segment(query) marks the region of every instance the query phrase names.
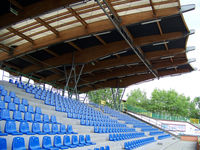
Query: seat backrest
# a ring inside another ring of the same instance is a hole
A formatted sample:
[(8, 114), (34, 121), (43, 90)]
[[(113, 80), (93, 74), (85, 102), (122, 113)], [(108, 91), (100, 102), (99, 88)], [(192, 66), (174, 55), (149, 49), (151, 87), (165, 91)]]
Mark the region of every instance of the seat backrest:
[(29, 112), (25, 112), (24, 116), (24, 120), (29, 121), (33, 121), (32, 116), (33, 115)]
[(67, 132), (71, 133), (72, 131), (73, 133), (72, 125), (67, 125)]
[(18, 111), (25, 112), (25, 106), (23, 104), (19, 104), (18, 107)]
[(50, 131), (49, 123), (44, 123), (43, 125), (43, 129), (42, 129), (44, 133), (49, 133)]
[(0, 86), (0, 90), (1, 92), (4, 88), (1, 84)]
[(30, 132), (28, 122), (24, 121), (22, 121), (21, 123), (20, 121), (19, 132), (24, 133)]
[(57, 123), (56, 116), (52, 115), (51, 118), (51, 122), (53, 123)]
[(13, 98), (16, 96), (15, 93), (16, 92), (10, 91), (9, 95), (12, 99)]
[[(11, 101), (11, 97), (7, 95), (4, 96), (4, 101), (8, 103), (12, 102)], [(2, 94), (3, 94), (3, 93), (2, 92)]]
[[(5, 97), (4, 98), (7, 96), (7, 90), (3, 89), (1, 91), (1, 95)], [(5, 100), (6, 99), (4, 99), (4, 100)]]
[(5, 109), (5, 102), (1, 100), (0, 101), (0, 109)]
[(10, 111), (7, 109), (2, 109), (1, 112), (0, 118), (3, 120), (9, 120), (10, 118)]
[(33, 113), (34, 113), (33, 106), (29, 105), (28, 104), (27, 110), (28, 112)]
[(0, 149), (3, 150), (7, 150), (7, 142), (5, 138), (0, 138), (0, 142), (1, 146)]
[(37, 113), (34, 115), (34, 121), (41, 122), (41, 115)]
[(9, 103), (8, 104), (8, 109), (12, 111), (15, 111), (16, 109), (16, 104), (11, 102)]
[(25, 142), (23, 137), (14, 137), (13, 140), (12, 145), (12, 149), (15, 150), (15, 149), (18, 150), (26, 150), (25, 146)]
[(6, 121), (5, 128), (5, 132), (10, 134), (11, 133), (17, 132), (16, 131), (16, 125), (15, 121)]
[(78, 137), (76, 135), (72, 135), (72, 144), (77, 145), (78, 143)]
[(61, 124), (60, 127), (60, 132), (62, 133), (66, 133), (66, 126), (63, 124)]
[(46, 149), (50, 148), (52, 145), (51, 141), (51, 137), (47, 136), (44, 136), (43, 139), (42, 143), (42, 147)]
[(43, 122), (49, 122), (49, 116), (46, 114), (44, 114), (43, 117)]
[(28, 106), (28, 101), (26, 99), (22, 98), (22, 104), (26, 106)]
[(92, 142), (91, 141), (90, 135), (86, 135), (85, 138), (86, 143), (88, 142)]
[(13, 119), (16, 120), (22, 120), (22, 115), (20, 111), (14, 111), (13, 114)]
[(15, 97), (13, 101), (15, 104), (20, 104), (20, 99), (17, 97)]
[(39, 137), (33, 136), (32, 135), (29, 139), (29, 145), (28, 146), (30, 150), (40, 149)]
[(37, 132), (41, 132), (40, 128), (40, 124), (36, 122), (35, 121), (32, 125), (32, 132), (37, 133)]
[(55, 147), (59, 147), (62, 146), (62, 141), (60, 136), (54, 136), (54, 145)]
[(100, 147), (100, 150), (105, 150), (104, 147)]
[(110, 148), (111, 147), (107, 146), (106, 145), (105, 150), (110, 150)]
[(79, 142), (80, 144), (84, 144), (85, 142), (84, 136), (83, 135), (79, 135)]
[(67, 146), (71, 145), (70, 136), (66, 135), (63, 137), (63, 145)]
[(42, 112), (40, 107), (35, 107), (35, 113), (41, 114)]
[(52, 131), (53, 133), (57, 133), (58, 131), (58, 125), (56, 124), (52, 124)]

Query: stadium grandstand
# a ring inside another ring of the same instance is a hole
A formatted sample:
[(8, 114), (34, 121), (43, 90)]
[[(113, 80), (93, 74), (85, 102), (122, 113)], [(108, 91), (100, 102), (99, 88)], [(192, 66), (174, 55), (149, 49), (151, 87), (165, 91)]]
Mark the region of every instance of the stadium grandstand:
[[(179, 0), (65, 0), (3, 0), (0, 6), (0, 68), (5, 72), (4, 77), (9, 73), (5, 80), (0, 81), (0, 150), (9, 149), (17, 150), (28, 149), (32, 150), (39, 149), (63, 149), (86, 150), (129, 150), (133, 149), (144, 150), (157, 150), (166, 149), (175, 143), (182, 144), (188, 144), (180, 141), (179, 137), (128, 114), (106, 107), (100, 106), (90, 102), (84, 103), (80, 101), (79, 94), (85, 94), (90, 91), (106, 88), (124, 88), (130, 85), (167, 76), (188, 73), (194, 70), (190, 64), (194, 59), (188, 60), (186, 54), (196, 48), (186, 46), (189, 35), (194, 34), (194, 30), (189, 30), (182, 15), (196, 8), (193, 4), (181, 6)], [(23, 81), (24, 76), (29, 80)], [(51, 86), (50, 90), (46, 85)]]

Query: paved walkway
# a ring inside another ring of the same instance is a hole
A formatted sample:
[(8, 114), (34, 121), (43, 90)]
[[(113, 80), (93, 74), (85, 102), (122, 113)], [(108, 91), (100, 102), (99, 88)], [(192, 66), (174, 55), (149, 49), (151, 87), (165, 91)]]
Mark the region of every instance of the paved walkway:
[(196, 142), (181, 141), (180, 141), (178, 142), (177, 142), (162, 150), (196, 150)]

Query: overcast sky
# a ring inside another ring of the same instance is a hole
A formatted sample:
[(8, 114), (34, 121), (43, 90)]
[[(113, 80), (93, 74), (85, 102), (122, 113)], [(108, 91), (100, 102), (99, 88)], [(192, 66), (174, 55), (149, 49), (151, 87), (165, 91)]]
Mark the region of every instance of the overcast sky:
[(156, 79), (152, 81), (147, 82), (136, 85), (129, 86), (126, 91), (124, 98), (126, 99), (126, 95), (132, 90), (139, 88), (146, 92), (148, 97), (152, 96), (151, 95), (151, 92), (156, 88), (168, 90), (170, 89), (174, 89), (179, 93), (183, 94), (186, 96), (190, 96), (192, 99), (197, 96), (200, 96), (200, 0), (181, 0), (181, 5), (190, 4), (195, 4), (196, 6), (195, 10), (188, 12), (184, 13), (184, 18), (190, 30), (191, 29), (195, 29), (195, 34), (190, 36), (188, 41), (187, 46), (195, 46), (197, 50), (187, 53), (187, 55), (188, 59), (192, 58), (196, 58), (196, 62), (191, 64), (194, 68), (197, 68), (197, 71), (196, 71), (178, 76), (172, 77), (165, 77), (158, 80)]

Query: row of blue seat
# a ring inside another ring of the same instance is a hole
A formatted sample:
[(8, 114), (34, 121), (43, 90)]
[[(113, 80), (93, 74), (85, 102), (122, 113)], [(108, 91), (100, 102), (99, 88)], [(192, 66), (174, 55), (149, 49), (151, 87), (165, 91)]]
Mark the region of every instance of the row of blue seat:
[(145, 145), (150, 143), (155, 142), (155, 141), (154, 137), (148, 137), (150, 138), (146, 138), (132, 141), (128, 142), (125, 142), (124, 145), (124, 149), (127, 150), (131, 150)]
[[(106, 147), (95, 148), (92, 150), (110, 150), (110, 147), (108, 146), (104, 146)], [(87, 149), (90, 150), (92, 149)]]
[[(33, 115), (35, 117), (33, 118), (31, 113), (27, 112), (23, 113), (19, 111), (13, 111), (13, 114), (11, 118), (10, 111), (7, 109), (1, 109), (0, 112), (0, 120), (11, 120), (22, 121), (22, 120), (30, 122), (34, 122), (47, 123), (45, 122), (50, 123), (58, 123), (56, 119), (56, 116), (53, 115), (53, 117), (52, 115), (49, 121), (49, 116), (46, 114), (43, 115), (36, 113)], [(25, 115), (22, 115), (23, 114)]]
[[(52, 124), (51, 129), (50, 128), (50, 124), (48, 123), (44, 123), (42, 127), (42, 131), (41, 131), (39, 123), (32, 123), (32, 130), (30, 131), (28, 122), (24, 121), (21, 121), (19, 125), (19, 132), (17, 131), (16, 126), (16, 122), (11, 120), (10, 121), (6, 121), (4, 129), (4, 132), (1, 131), (1, 127), (0, 130), (0, 136), (5, 136), (9, 134), (14, 135), (31, 134), (29, 135), (39, 134), (43, 135), (48, 134), (77, 134), (77, 133), (73, 131), (72, 125), (67, 125), (67, 130), (66, 127), (64, 124), (60, 124), (58, 127), (58, 124)], [(60, 126), (60, 130), (59, 128)]]
[(144, 137), (146, 135), (142, 132), (136, 132), (134, 133), (125, 133), (121, 134), (123, 133), (119, 134), (109, 134), (109, 141), (117, 141), (129, 139), (136, 138)]
[(115, 127), (122, 128), (126, 128), (126, 126), (116, 123), (109, 122), (105, 122), (97, 121), (87, 120), (81, 119), (80, 122), (81, 125), (88, 126), (95, 126), (110, 127)]
[(155, 132), (150, 132), (149, 135), (154, 135), (163, 134), (165, 132), (161, 131), (157, 131)]
[[(52, 146), (51, 137), (47, 136), (44, 136), (42, 142), (42, 148), (40, 145), (39, 138), (35, 136), (33, 136), (29, 137), (29, 141), (28, 148), (30, 150), (38, 150), (43, 148), (44, 149), (53, 149), (55, 150), (72, 148), (79, 147), (87, 146), (91, 145), (95, 145), (97, 143), (93, 143), (89, 135), (87, 135), (84, 137), (83, 135), (79, 135), (79, 137), (75, 135), (72, 136), (70, 140), (70, 136), (65, 135), (63, 138), (63, 143), (61, 137), (56, 135), (57, 136), (54, 136), (53, 144)], [(25, 147), (25, 139), (22, 137), (14, 137), (12, 143), (12, 149), (15, 150), (24, 150), (28, 149)], [(5, 138), (0, 138), (1, 148), (1, 150), (7, 150), (7, 142)]]
[(94, 126), (94, 133), (112, 133), (127, 132), (133, 132), (136, 130), (134, 128), (130, 128), (126, 127), (125, 128), (117, 127), (108, 127)]
[(158, 140), (160, 140), (171, 137), (171, 135), (169, 134), (164, 134), (166, 135), (162, 135), (158, 136)]

